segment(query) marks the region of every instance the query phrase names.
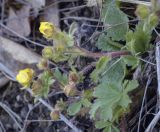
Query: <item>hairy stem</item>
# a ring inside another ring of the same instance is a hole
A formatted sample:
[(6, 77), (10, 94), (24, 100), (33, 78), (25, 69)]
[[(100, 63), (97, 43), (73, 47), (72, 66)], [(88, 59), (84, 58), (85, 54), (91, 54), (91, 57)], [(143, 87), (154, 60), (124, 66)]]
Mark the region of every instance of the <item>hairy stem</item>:
[(83, 48), (76, 46), (75, 45), (75, 49), (76, 49), (79, 54), (80, 52), (80, 55), (93, 58), (99, 58), (103, 56), (107, 56), (112, 58), (119, 57), (124, 55), (128, 55), (131, 53), (128, 51), (117, 51), (113, 52), (101, 53), (94, 53), (87, 50)]

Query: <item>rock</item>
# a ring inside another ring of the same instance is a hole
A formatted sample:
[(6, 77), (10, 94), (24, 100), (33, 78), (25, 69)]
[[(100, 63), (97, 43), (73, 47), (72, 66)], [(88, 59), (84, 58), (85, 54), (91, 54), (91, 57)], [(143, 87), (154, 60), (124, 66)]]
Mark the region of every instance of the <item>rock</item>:
[[(25, 5), (27, 6), (23, 6), (20, 10), (16, 11), (10, 7), (9, 10), (9, 17), (7, 23), (7, 27), (14, 31), (22, 36), (27, 36), (31, 33), (30, 22), (29, 24), (30, 8), (32, 7)], [(10, 35), (15, 36), (16, 35), (12, 34)], [(23, 27), (23, 31), (22, 29)], [(10, 34), (10, 32), (8, 33)]]
[(6, 85), (9, 81), (9, 79), (8, 78), (4, 76), (2, 72), (0, 72), (0, 88)]
[(37, 69), (36, 65), (39, 61), (41, 57), (35, 53), (29, 50), (21, 45), (14, 42), (8, 39), (1, 37), (0, 38), (0, 70), (6, 73), (11, 77), (15, 79), (15, 77), (17, 74), (19, 70), (26, 68), (32, 68), (36, 70)]
[(50, 6), (51, 4), (56, 3), (56, 0), (46, 0), (46, 7), (47, 7), (44, 11), (44, 15), (41, 16), (42, 21), (45, 21), (50, 22), (55, 24), (53, 25), (57, 25), (55, 26), (59, 27), (59, 21), (60, 23), (59, 19), (59, 15), (58, 4), (54, 4), (54, 6)]

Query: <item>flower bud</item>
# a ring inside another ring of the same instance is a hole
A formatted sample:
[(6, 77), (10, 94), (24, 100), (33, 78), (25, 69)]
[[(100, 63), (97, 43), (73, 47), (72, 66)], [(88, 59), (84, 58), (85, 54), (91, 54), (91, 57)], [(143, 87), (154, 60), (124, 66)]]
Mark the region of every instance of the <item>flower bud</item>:
[(74, 96), (78, 93), (77, 92), (76, 86), (74, 82), (70, 82), (69, 84), (64, 87), (64, 93), (68, 96)]
[(155, 14), (151, 14), (149, 18), (149, 22), (151, 26), (155, 27), (158, 23), (158, 16)]
[(60, 119), (60, 112), (57, 110), (55, 110), (51, 112), (50, 115), (51, 119), (56, 121)]
[(144, 19), (148, 17), (150, 12), (148, 7), (144, 5), (138, 5), (137, 9), (136, 10), (136, 15), (140, 17), (142, 19)]
[(69, 75), (69, 82), (77, 82), (79, 78), (77, 74), (73, 72), (72, 71)]
[(43, 86), (42, 82), (39, 78), (37, 81), (34, 81), (31, 88), (33, 96), (37, 96), (41, 95), (42, 90), (42, 86)]
[(58, 101), (57, 100), (55, 107), (55, 109), (62, 112), (66, 107), (65, 101), (64, 103), (62, 99)]
[(43, 49), (42, 54), (44, 58), (51, 59), (53, 55), (53, 50), (51, 46), (48, 46)]
[(47, 69), (48, 68), (48, 64), (47, 59), (44, 58), (43, 57), (37, 65), (37, 67), (41, 70)]

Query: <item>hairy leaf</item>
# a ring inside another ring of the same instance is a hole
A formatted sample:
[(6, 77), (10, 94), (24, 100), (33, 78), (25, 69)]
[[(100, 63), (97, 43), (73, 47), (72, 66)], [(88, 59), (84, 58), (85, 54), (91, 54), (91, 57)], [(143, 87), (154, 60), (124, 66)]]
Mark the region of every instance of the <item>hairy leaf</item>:
[(123, 78), (124, 79), (126, 68), (124, 62), (120, 59), (116, 59), (118, 60), (112, 60), (109, 64), (108, 62), (107, 66), (103, 71), (101, 75), (102, 79), (101, 78), (101, 82), (107, 82), (115, 84), (118, 86), (120, 86), (122, 82)]
[(128, 30), (128, 19), (127, 15), (122, 12), (117, 6), (115, 2), (110, 2), (109, 4), (107, 3), (103, 9), (102, 12), (102, 14), (104, 21), (105, 24), (109, 24), (111, 27), (107, 29), (107, 36), (112, 38), (112, 40), (117, 40), (115, 41), (123, 40), (125, 39), (125, 35)]
[(68, 111), (69, 115), (73, 115), (72, 116), (76, 114), (80, 111), (82, 107), (90, 107), (91, 106), (91, 102), (86, 98), (82, 97), (82, 99), (80, 101), (73, 103), (68, 107)]
[(42, 85), (43, 89), (42, 92), (44, 97), (47, 97), (50, 89), (50, 86), (54, 83), (55, 79), (54, 81), (52, 74), (48, 71), (46, 71), (40, 76), (42, 77), (40, 77), (42, 81)]
[(101, 84), (97, 87), (96, 88), (94, 92), (94, 96), (97, 98), (93, 105), (92, 105), (90, 113), (92, 118), (96, 116), (96, 112), (99, 108), (100, 112), (99, 111), (100, 118), (101, 116), (103, 120), (111, 120), (112, 116), (113, 116), (112, 109), (114, 109), (114, 106), (117, 104), (121, 97), (121, 93), (120, 93), (121, 91), (113, 84), (109, 84), (103, 83)]
[(81, 100), (81, 102), (84, 107), (90, 107), (91, 106), (91, 102), (89, 100), (84, 98), (84, 99)]
[(139, 59), (137, 57), (130, 55), (126, 55), (128, 56), (123, 56), (122, 58), (125, 64), (132, 67), (132, 69), (136, 68), (139, 64)]
[(32, 89), (33, 95), (37, 97), (47, 97), (51, 86), (54, 82), (56, 80), (54, 80), (52, 75), (50, 71), (45, 71), (41, 74), (40, 74), (39, 78), (35, 81), (33, 82)]
[(110, 122), (106, 121), (97, 121), (95, 125), (97, 127), (95, 128), (101, 129), (107, 127), (105, 126), (110, 126), (112, 124)]
[(146, 27), (144, 30), (144, 23), (143, 22), (139, 23), (136, 27), (136, 28), (135, 32), (131, 31), (129, 31), (126, 35), (126, 39), (127, 49), (133, 53), (133, 54), (142, 53), (146, 52), (150, 47), (151, 32), (150, 28), (147, 29)]
[(123, 93), (119, 102), (119, 103), (123, 108), (127, 108), (128, 104), (131, 103), (130, 97), (128, 96), (128, 92), (132, 91), (133, 90), (138, 87), (138, 82), (135, 80), (130, 80), (132, 81), (126, 80), (125, 79), (123, 86), (123, 90), (124, 88)]
[(137, 80), (125, 80), (123, 86), (125, 89), (125, 93), (127, 93), (133, 90), (139, 86), (137, 85), (139, 85)]
[(118, 128), (112, 125), (113, 126), (108, 126), (102, 131), (105, 132), (119, 132)]
[(119, 132), (118, 128), (115, 127), (111, 122), (105, 121), (97, 121), (95, 125), (96, 125), (96, 128), (100, 129), (104, 128), (103, 132)]
[(73, 115), (77, 114), (80, 110), (82, 106), (82, 105), (81, 101), (74, 103), (70, 105), (68, 109), (68, 113), (69, 115)]
[(110, 59), (109, 57), (101, 57), (97, 63), (96, 64), (96, 69), (92, 72), (91, 77), (94, 82), (98, 82), (99, 75), (105, 70), (107, 64)]
[[(117, 60), (114, 60), (109, 63), (107, 63), (107, 66), (103, 68), (103, 69), (101, 72), (101, 79), (100, 83), (95, 89), (93, 93), (93, 95), (96, 99), (95, 101), (91, 107), (90, 114), (92, 118), (99, 116), (101, 120), (111, 121), (112, 119), (117, 120), (117, 119), (125, 109), (127, 109), (128, 106), (131, 101), (127, 93), (134, 89), (138, 86), (138, 84), (136, 80), (128, 81), (130, 80), (125, 80), (123, 84), (123, 82), (125, 74), (125, 69), (126, 64), (120, 59)], [(117, 113), (117, 116), (113, 118), (113, 112), (115, 116)], [(117, 109), (118, 107), (120, 110), (119, 112)]]
[(116, 51), (121, 49), (122, 47), (122, 45), (117, 42), (112, 41), (111, 38), (110, 39), (107, 35), (103, 34), (101, 36), (100, 34), (100, 38), (99, 36), (97, 43), (96, 44), (97, 47), (103, 51)]
[(67, 74), (62, 74), (57, 67), (56, 70), (54, 72), (54, 76), (58, 81), (64, 85), (66, 85), (68, 82)]
[[(117, 86), (116, 84), (112, 83), (108, 83), (104, 82), (96, 87), (95, 91), (94, 92), (94, 97), (96, 97), (97, 98), (94, 103), (91, 107), (90, 114), (92, 118), (95, 118), (97, 116), (97, 112), (101, 120), (110, 121), (113, 119), (117, 120), (117, 117), (119, 117), (119, 114), (124, 112), (122, 110), (128, 109), (127, 108), (130, 103), (131, 103), (131, 99), (129, 98), (128, 93), (129, 91), (135, 89), (138, 85), (137, 80), (129, 81), (128, 80), (124, 82), (124, 84)], [(115, 116), (116, 115), (117, 116), (113, 118), (113, 111)], [(116, 109), (118, 108), (119, 110)]]

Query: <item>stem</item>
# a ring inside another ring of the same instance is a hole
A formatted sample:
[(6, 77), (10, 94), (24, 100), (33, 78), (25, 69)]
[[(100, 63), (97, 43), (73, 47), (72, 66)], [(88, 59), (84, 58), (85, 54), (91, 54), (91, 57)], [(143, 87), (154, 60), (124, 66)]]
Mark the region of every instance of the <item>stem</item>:
[(94, 53), (87, 50), (83, 48), (81, 48), (77, 46), (73, 47), (78, 51), (78, 54), (79, 52), (81, 56), (84, 56), (94, 58), (99, 58), (105, 56), (111, 57), (112, 58), (119, 57), (124, 55), (128, 55), (131, 53), (128, 51), (117, 51), (113, 52), (101, 53)]
[[(73, 123), (72, 125), (72, 122), (67, 119), (63, 114), (60, 114), (60, 119), (66, 123), (69, 127), (73, 129), (74, 132), (83, 132), (81, 130), (77, 128)], [(54, 111), (56, 109), (52, 109), (54, 108), (44, 100), (41, 98), (38, 99), (38, 100), (51, 111)], [(25, 89), (27, 90), (32, 96), (32, 93), (31, 89)]]
[(127, 132), (127, 123), (124, 115), (121, 119), (120, 126), (121, 124), (120, 129), (120, 131), (123, 132)]

